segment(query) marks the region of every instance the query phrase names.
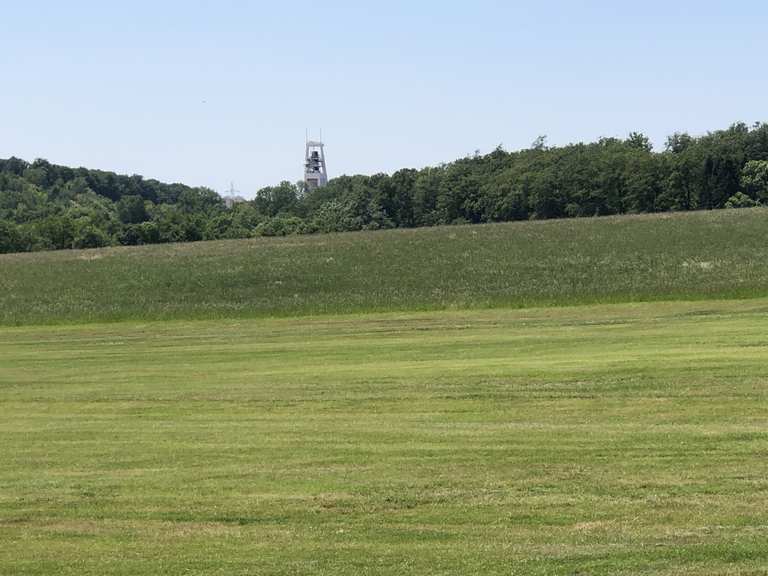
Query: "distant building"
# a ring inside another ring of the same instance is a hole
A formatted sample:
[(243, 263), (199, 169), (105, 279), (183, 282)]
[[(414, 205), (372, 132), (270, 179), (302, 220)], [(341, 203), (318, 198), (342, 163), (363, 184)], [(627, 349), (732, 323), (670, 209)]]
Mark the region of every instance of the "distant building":
[(235, 205), (241, 203), (246, 202), (246, 199), (240, 196), (232, 195), (227, 196), (222, 197), (226, 207), (226, 208), (231, 209)]
[(235, 187), (234, 182), (232, 182), (228, 191), (227, 190), (227, 194), (222, 196), (226, 208), (231, 209), (235, 205), (241, 203), (246, 202), (246, 199), (239, 195), (239, 191)]
[(326, 186), (328, 181), (324, 151), (324, 144), (320, 141), (308, 141), (306, 142), (305, 163), (305, 183), (308, 189), (311, 190)]

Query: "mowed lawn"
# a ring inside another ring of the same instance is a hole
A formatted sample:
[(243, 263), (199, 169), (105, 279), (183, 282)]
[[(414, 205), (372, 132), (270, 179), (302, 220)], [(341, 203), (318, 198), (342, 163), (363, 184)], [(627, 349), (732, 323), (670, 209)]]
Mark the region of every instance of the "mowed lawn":
[(277, 574), (768, 574), (768, 299), (742, 301), (677, 302), (509, 311), (433, 312), (292, 319), (185, 321), (0, 329), (0, 575)]

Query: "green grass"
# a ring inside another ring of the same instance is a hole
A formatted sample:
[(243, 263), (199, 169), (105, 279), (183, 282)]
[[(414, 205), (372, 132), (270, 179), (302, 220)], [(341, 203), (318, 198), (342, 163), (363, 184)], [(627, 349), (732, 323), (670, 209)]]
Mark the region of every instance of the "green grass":
[(743, 210), (550, 221), (250, 240), (0, 256), (0, 324), (71, 323), (136, 319), (166, 319), (267, 317), (366, 312), (539, 306), (638, 301), (768, 297), (768, 209)]
[(540, 222), (0, 256), (0, 575), (294, 575), (299, 574), (768, 575), (768, 209)]
[[(146, 322), (0, 328), (0, 575), (491, 574), (689, 574), (768, 574), (768, 299), (744, 301), (672, 302), (523, 310), (421, 312), (287, 319)], [(324, 254), (362, 254), (374, 248), (365, 235), (104, 252), (104, 260), (83, 261), (74, 273), (113, 270), (128, 278), (140, 254), (173, 254), (184, 264), (205, 253), (199, 269), (210, 271), (243, 262), (278, 261), (281, 250), (313, 260)], [(378, 235), (376, 239), (397, 238), (410, 259), (419, 251), (409, 244), (440, 246), (452, 235), (469, 247), (474, 228)], [(479, 228), (481, 239), (523, 230), (530, 240), (557, 228), (559, 237), (588, 236), (568, 223)], [(630, 241), (636, 225), (662, 226), (666, 220), (633, 220), (617, 221), (586, 222), (584, 228)], [(596, 251), (636, 278), (648, 252), (621, 252), (625, 244)], [(755, 280), (766, 266), (725, 250), (736, 279)], [(35, 262), (41, 279), (77, 255), (19, 257), (18, 262)], [(64, 300), (56, 319), (106, 314), (100, 303), (86, 310)], [(615, 277), (602, 295), (632, 294), (638, 286)], [(683, 255), (673, 242), (659, 266), (684, 278), (682, 270), (668, 263)], [(576, 254), (570, 246), (540, 248), (572, 273), (562, 252)], [(254, 250), (225, 264), (212, 261), (231, 247)], [(20, 306), (4, 320), (45, 318)], [(702, 231), (732, 217), (703, 215)], [(451, 292), (457, 303), (470, 295), (475, 279), (467, 275), (466, 292)], [(716, 263), (703, 278), (723, 279)], [(692, 242), (689, 262), (705, 258)], [(746, 220), (763, 221), (765, 212), (753, 212)], [(502, 271), (521, 258), (502, 259)]]

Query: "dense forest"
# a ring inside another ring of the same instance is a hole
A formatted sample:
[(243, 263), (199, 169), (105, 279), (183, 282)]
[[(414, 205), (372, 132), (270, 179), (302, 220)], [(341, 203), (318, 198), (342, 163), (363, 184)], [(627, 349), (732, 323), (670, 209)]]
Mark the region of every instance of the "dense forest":
[(0, 252), (7, 252), (192, 241), (243, 237), (426, 226), (635, 213), (746, 207), (768, 203), (768, 124), (759, 123), (749, 127), (743, 123), (698, 137), (678, 133), (668, 138), (664, 151), (654, 151), (647, 137), (635, 132), (625, 139), (607, 138), (594, 142), (549, 148), (541, 137), (528, 149), (508, 153), (500, 147), (486, 155), (477, 154), (448, 164), (420, 169), (403, 169), (391, 174), (343, 176), (331, 180), (326, 188), (308, 191), (302, 185), (286, 182), (259, 190), (253, 200), (229, 205), (212, 190), (87, 169), (58, 166), (41, 159), (30, 163), (17, 159), (0, 160)]

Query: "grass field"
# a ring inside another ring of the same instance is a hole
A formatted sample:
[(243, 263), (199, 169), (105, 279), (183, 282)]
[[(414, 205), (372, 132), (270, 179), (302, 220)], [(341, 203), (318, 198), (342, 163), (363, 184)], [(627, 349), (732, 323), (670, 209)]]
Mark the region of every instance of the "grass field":
[[(0, 573), (4, 575), (487, 574), (768, 574), (768, 299), (740, 301), (674, 302), (541, 309), (420, 312), (286, 319), (243, 319), (0, 328)], [(766, 262), (729, 270), (755, 290)], [(106, 312), (103, 308), (80, 309), (72, 303), (57, 310), (56, 320)], [(645, 260), (616, 248), (616, 261), (634, 265)], [(39, 318), (21, 305), (3, 320)], [(275, 253), (296, 243), (324, 241), (290, 239), (269, 244)], [(471, 229), (434, 231), (470, 242)], [(73, 255), (30, 256), (62, 263)], [(19, 280), (50, 273), (41, 266)], [(227, 250), (220, 244), (188, 250)], [(705, 257), (693, 249), (689, 261)], [(622, 279), (605, 280), (614, 289)]]
[(572, 220), (0, 256), (0, 576), (35, 575), (524, 574), (540, 575), (687, 574), (768, 575), (768, 220), (768, 209)]
[(0, 324), (62, 323), (146, 319), (232, 318), (341, 313), (567, 305), (614, 302), (768, 297), (768, 209), (754, 209), (518, 223), (231, 241), (0, 256)]

